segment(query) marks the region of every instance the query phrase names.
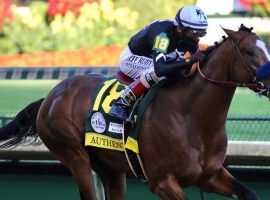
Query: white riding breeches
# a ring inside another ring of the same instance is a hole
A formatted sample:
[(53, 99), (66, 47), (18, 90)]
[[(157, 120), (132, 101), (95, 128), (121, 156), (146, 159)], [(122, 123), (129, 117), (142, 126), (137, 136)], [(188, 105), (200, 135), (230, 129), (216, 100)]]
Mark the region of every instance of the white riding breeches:
[(126, 75), (134, 79), (138, 79), (142, 74), (144, 72), (154, 72), (154, 66), (153, 59), (147, 57), (135, 55), (131, 52), (129, 48), (127, 47), (122, 53), (120, 57), (120, 70)]
[(122, 52), (122, 53), (120, 57), (120, 70), (126, 75), (134, 79), (139, 79), (140, 77), (140, 80), (143, 84), (145, 87), (150, 88), (149, 80), (146, 80), (146, 76), (151, 77), (152, 80), (156, 83), (161, 80), (165, 78), (166, 77), (157, 77), (154, 71), (154, 65), (153, 60), (154, 59), (143, 56), (136, 55), (132, 53), (128, 47)]

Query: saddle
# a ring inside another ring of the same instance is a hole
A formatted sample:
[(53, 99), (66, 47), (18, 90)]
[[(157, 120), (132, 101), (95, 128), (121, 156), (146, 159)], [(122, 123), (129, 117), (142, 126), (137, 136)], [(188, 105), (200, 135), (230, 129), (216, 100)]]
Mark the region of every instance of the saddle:
[(116, 76), (117, 79), (122, 83), (127, 85), (131, 84), (134, 80), (123, 73), (124, 72), (118, 71), (115, 76)]

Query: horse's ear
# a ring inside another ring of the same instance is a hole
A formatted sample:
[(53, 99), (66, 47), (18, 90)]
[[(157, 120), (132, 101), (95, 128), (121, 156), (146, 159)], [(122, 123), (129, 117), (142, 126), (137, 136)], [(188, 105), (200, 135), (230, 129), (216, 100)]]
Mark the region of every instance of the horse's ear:
[(236, 42), (238, 41), (238, 37), (239, 37), (236, 31), (235, 31), (221, 27), (224, 31), (229, 37), (230, 38)]

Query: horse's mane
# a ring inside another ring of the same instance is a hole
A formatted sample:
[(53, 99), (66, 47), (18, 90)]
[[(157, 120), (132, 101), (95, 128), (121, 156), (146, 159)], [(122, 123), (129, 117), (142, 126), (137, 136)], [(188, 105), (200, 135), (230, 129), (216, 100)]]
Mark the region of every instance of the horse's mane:
[[(214, 42), (214, 44), (208, 47), (204, 50), (202, 52), (206, 55), (206, 59), (201, 63), (202, 65), (202, 67), (209, 58), (212, 52), (216, 49), (230, 37), (222, 36), (222, 39), (219, 41)], [(253, 27), (249, 28), (242, 24), (241, 24), (238, 31), (244, 31), (250, 33), (252, 33)]]
[(209, 55), (216, 49), (224, 42), (229, 38), (225, 36), (222, 36), (222, 39), (219, 41), (214, 42), (214, 44), (208, 47), (204, 50), (202, 51), (206, 56), (207, 59)]
[(204, 50), (201, 51), (205, 54), (206, 58), (201, 62), (200, 63), (201, 67), (202, 65), (202, 68), (209, 59), (214, 51), (224, 43), (228, 38), (229, 37), (223, 36), (222, 35), (222, 39), (219, 41), (214, 42), (214, 44), (208, 47)]

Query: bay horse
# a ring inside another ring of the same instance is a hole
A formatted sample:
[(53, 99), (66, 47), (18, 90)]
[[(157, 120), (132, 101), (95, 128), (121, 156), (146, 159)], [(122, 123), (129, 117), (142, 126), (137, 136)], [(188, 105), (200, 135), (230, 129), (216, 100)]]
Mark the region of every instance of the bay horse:
[[(170, 87), (162, 88), (157, 93), (155, 98), (143, 116), (143, 122), (140, 128), (138, 141), (141, 159), (143, 163), (150, 190), (160, 198), (164, 200), (187, 200), (182, 188), (192, 185), (196, 185), (204, 191), (237, 198), (241, 200), (259, 200), (258, 195), (252, 190), (235, 179), (222, 165), (225, 159), (227, 146), (226, 118), (235, 91), (238, 86), (247, 87), (266, 96), (269, 94), (270, 82), (269, 76), (260, 82), (256, 78), (256, 69), (270, 61), (270, 49), (258, 36), (244, 25), (237, 31), (223, 29), (228, 36), (221, 42), (205, 51), (207, 58), (192, 78), (187, 78), (174, 82)], [(91, 170), (95, 171), (103, 183), (106, 200), (121, 200), (125, 199), (126, 177), (132, 177), (133, 175), (123, 152), (115, 151), (92, 147), (86, 148), (84, 144), (84, 127), (88, 110), (93, 106), (92, 96), (99, 84), (106, 78), (101, 75), (92, 75), (90, 76), (75, 76), (62, 81), (43, 99), (34, 102), (18, 113), (14, 120), (0, 129), (0, 141), (4, 142), (1, 147), (14, 146), (25, 140), (30, 136), (38, 135), (47, 147), (63, 165), (69, 169), (77, 182), (82, 200), (96, 200), (92, 177), (90, 175)]]

